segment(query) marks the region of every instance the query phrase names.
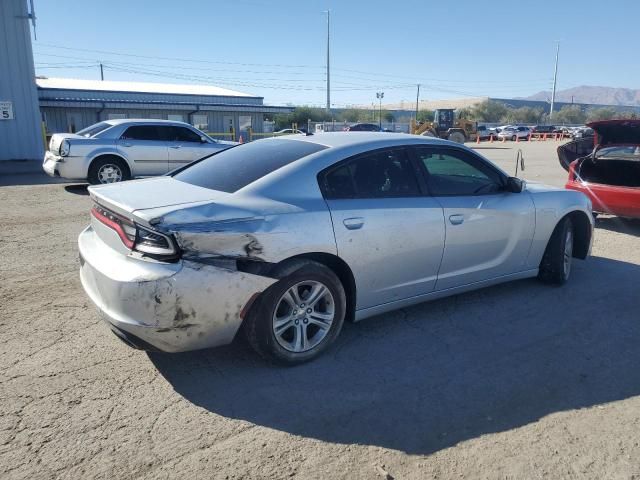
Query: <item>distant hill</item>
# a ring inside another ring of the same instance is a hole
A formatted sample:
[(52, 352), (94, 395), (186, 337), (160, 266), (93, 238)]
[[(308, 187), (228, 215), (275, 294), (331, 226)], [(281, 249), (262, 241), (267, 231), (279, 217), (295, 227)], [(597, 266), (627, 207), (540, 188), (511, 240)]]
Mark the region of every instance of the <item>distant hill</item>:
[[(611, 87), (589, 86), (579, 86), (556, 92), (556, 101), (560, 102), (610, 105), (629, 106), (640, 106), (640, 89), (617, 88)], [(542, 91), (525, 98), (528, 100), (533, 100), (546, 101), (551, 99), (551, 91)]]

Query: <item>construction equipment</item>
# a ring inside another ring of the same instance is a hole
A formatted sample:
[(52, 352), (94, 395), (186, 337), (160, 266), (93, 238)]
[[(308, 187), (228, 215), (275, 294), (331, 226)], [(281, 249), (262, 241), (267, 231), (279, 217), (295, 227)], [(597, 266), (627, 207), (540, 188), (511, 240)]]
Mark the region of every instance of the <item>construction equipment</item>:
[(446, 139), (459, 143), (463, 143), (467, 141), (474, 141), (477, 136), (477, 122), (463, 119), (457, 119), (455, 113), (455, 109), (436, 109), (434, 112), (434, 122), (420, 122), (416, 124), (412, 121), (411, 129), (412, 133), (419, 135), (429, 136)]

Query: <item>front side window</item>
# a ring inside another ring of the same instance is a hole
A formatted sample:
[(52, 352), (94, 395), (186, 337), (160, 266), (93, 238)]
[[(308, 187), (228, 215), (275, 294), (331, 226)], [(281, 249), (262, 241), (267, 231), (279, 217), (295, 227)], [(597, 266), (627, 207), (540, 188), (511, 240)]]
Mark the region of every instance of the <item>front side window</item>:
[(373, 152), (359, 156), (327, 172), (321, 180), (323, 191), (327, 199), (405, 197), (418, 196), (420, 192), (415, 172), (404, 150), (395, 149)]
[(481, 160), (463, 151), (450, 149), (417, 148), (415, 152), (427, 171), (427, 185), (432, 196), (465, 196), (495, 193), (502, 190), (502, 181), (500, 175), (488, 166), (483, 164)]
[(128, 127), (121, 137), (122, 139), (133, 140), (150, 140), (155, 141), (162, 140), (161, 135), (157, 126), (153, 125), (137, 125), (135, 126)]
[(184, 127), (171, 127), (171, 132), (170, 141), (189, 142), (198, 143), (202, 142), (200, 135), (189, 129)]

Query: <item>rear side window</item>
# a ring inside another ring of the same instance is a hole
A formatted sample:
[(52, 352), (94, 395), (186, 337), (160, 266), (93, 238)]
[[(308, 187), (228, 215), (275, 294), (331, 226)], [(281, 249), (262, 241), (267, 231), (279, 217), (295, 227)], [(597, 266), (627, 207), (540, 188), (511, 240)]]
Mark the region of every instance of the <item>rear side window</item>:
[(322, 188), (326, 198), (331, 199), (366, 198), (410, 197), (420, 195), (420, 192), (415, 172), (404, 150), (396, 149), (369, 153), (359, 156), (327, 172), (322, 179)]
[(311, 142), (274, 139), (257, 141), (234, 147), (222, 151), (190, 165), (174, 174), (174, 178), (181, 181), (202, 187), (225, 192), (232, 193), (277, 170), (282, 167), (302, 158), (328, 148)]
[(129, 127), (121, 136), (122, 139), (137, 140), (162, 140), (161, 135), (157, 126), (153, 125), (138, 125)]
[(105, 122), (101, 122), (90, 126), (77, 132), (77, 134), (85, 137), (90, 138), (104, 131), (113, 126), (110, 124)]

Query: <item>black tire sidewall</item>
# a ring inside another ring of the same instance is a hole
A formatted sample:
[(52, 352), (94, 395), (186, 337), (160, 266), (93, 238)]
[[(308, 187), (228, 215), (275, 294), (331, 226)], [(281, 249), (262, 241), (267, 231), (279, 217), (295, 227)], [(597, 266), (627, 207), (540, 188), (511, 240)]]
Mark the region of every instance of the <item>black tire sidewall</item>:
[[(560, 285), (566, 283), (570, 276), (571, 268), (568, 276), (565, 275), (564, 268), (564, 257), (566, 241), (566, 236), (570, 230), (574, 232), (573, 224), (569, 218), (564, 218), (556, 227), (550, 239), (544, 254), (540, 267), (539, 278), (545, 282)], [(573, 241), (575, 245), (575, 234)]]
[[(276, 362), (291, 365), (303, 363), (315, 358), (323, 352), (335, 341), (343, 326), (346, 310), (346, 298), (344, 290), (337, 276), (326, 267), (320, 268), (314, 265), (308, 265), (283, 278), (263, 292), (252, 308), (248, 320), (248, 333), (249, 340), (259, 353)], [(291, 352), (285, 349), (277, 342), (272, 327), (272, 319), (274, 311), (283, 294), (294, 285), (304, 281), (319, 281), (329, 289), (334, 300), (335, 316), (329, 332), (321, 342), (311, 350), (299, 353)]]

